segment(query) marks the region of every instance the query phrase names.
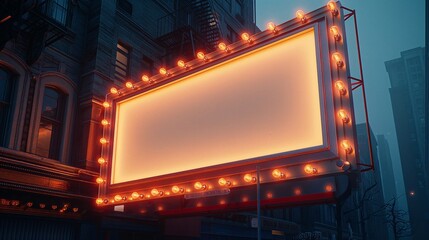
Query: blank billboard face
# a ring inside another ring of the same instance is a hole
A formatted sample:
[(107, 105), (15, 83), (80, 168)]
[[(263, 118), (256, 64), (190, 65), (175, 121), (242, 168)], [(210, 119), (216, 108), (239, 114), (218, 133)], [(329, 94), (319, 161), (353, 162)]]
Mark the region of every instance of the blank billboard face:
[(206, 167), (235, 162), (269, 155), (301, 150), (322, 145), (323, 140), (316, 52), (315, 35), (314, 29), (310, 29), (235, 58), (167, 85), (117, 103), (111, 183), (114, 184)]

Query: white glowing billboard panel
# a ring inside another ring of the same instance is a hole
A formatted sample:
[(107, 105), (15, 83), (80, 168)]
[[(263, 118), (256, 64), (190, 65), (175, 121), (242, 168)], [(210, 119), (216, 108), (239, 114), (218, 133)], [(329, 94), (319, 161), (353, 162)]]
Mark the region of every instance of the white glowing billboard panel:
[(183, 78), (171, 83), (118, 102), (116, 108), (112, 164), (111, 185), (196, 169), (282, 153), (301, 151), (324, 144), (322, 121), (320, 77), (318, 71), (315, 30), (311, 28), (301, 32)]

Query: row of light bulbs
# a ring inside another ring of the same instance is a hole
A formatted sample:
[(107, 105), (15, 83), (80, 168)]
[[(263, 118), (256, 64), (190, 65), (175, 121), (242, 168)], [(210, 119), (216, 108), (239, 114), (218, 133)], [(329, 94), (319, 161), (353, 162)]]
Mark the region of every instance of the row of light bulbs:
[[(128, 199), (139, 199), (155, 197), (169, 196), (171, 193), (176, 194), (183, 194), (186, 192), (191, 192), (189, 188), (185, 189), (176, 185), (171, 187), (171, 192), (167, 191), (159, 190), (155, 188), (150, 191), (150, 194), (144, 195), (137, 192), (133, 192)], [(347, 87), (343, 81), (339, 80), (334, 83), (334, 85), (341, 97), (348, 95)], [(345, 64), (342, 55), (338, 52), (334, 52), (331, 56), (338, 69), (344, 68)], [(330, 27), (330, 32), (335, 42), (341, 42), (342, 36), (337, 26)], [(346, 110), (340, 109), (337, 114), (343, 124), (349, 124), (351, 120)], [(353, 154), (353, 148), (348, 140), (342, 140), (340, 145), (346, 154)], [(334, 17), (338, 15), (339, 12), (334, 1), (327, 2), (327, 7)], [(303, 168), (306, 174), (317, 174), (319, 170), (310, 164), (306, 164)], [(277, 168), (272, 171), (272, 176), (276, 179), (281, 179), (286, 178), (286, 174)], [(302, 23), (306, 23), (309, 20), (302, 10), (298, 10), (295, 15)], [(219, 178), (218, 181), (219, 186), (224, 187), (232, 187), (232, 182), (224, 178)], [(267, 25), (267, 29), (275, 34), (279, 32), (279, 28), (274, 22), (269, 22)], [(347, 161), (340, 160), (335, 164), (339, 167), (345, 170), (349, 169), (351, 164)], [(249, 44), (253, 44), (254, 40), (248, 33), (241, 33), (241, 39)], [(208, 188), (206, 184), (198, 181), (193, 184), (194, 190), (205, 190)], [(226, 43), (222, 42), (218, 44), (218, 49), (227, 53), (231, 53), (231, 50)], [(244, 182), (249, 183), (255, 183), (257, 179), (250, 174), (245, 174), (243, 177)], [(178, 67), (186, 70), (191, 67), (184, 60), (180, 60), (176, 63)], [(210, 59), (202, 52), (197, 52), (196, 55), (199, 60), (207, 62)], [(115, 195), (111, 201), (112, 203), (115, 202), (127, 200), (127, 196)], [(165, 67), (159, 68), (159, 74), (168, 77), (172, 75)], [(148, 75), (143, 75), (141, 79), (145, 83), (155, 83)], [(127, 81), (124, 86), (129, 89), (134, 89), (135, 85), (131, 81)], [(117, 88), (113, 87), (109, 90), (111, 94), (119, 95), (121, 92)], [(97, 198), (96, 204), (109, 203), (108, 199)], [(101, 165), (107, 164), (107, 161), (102, 157), (100, 157), (97, 162)], [(103, 184), (107, 181), (99, 176), (95, 181), (100, 184)], [(110, 124), (108, 120), (104, 119), (100, 122), (103, 126), (107, 126)], [(106, 108), (112, 107), (110, 103), (106, 101), (101, 105)], [(100, 144), (107, 144), (108, 140), (104, 137), (100, 139)]]

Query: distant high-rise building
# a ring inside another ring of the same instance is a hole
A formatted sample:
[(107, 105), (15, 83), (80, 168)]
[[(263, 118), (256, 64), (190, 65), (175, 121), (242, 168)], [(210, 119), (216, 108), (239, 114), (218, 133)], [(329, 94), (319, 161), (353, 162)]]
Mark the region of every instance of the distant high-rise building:
[(380, 168), (380, 170), (384, 200), (387, 201), (397, 196), (396, 189), (397, 181), (394, 176), (393, 165), (391, 156), (390, 149), (388, 142), (384, 135), (377, 135), (378, 150), (379, 166), (375, 166)]
[(427, 176), (429, 163), (424, 160), (425, 148), (425, 69), (425, 49), (421, 47), (401, 52), (401, 57), (385, 62), (386, 69), (389, 75), (391, 86), (390, 93), (395, 124), (402, 166), (406, 193), (411, 224), (413, 235), (415, 239), (427, 239), (426, 229), (429, 224), (428, 188)]

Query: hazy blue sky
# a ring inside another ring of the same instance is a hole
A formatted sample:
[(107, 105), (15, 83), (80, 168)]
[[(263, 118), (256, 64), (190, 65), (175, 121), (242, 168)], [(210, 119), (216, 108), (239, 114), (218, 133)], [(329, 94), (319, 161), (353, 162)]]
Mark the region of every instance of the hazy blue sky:
[[(389, 92), (390, 85), (388, 76), (383, 62), (400, 57), (400, 52), (411, 48), (424, 47), (425, 21), (425, 0), (345, 0), (340, 2), (348, 8), (355, 9), (357, 16), (365, 85), (367, 96), (370, 124), (375, 134), (385, 134), (392, 150), (392, 156), (395, 169), (395, 177), (403, 178), (400, 169), (399, 155)], [(256, 0), (256, 19), (258, 27), (263, 30), (268, 22), (282, 23), (295, 17), (295, 12), (299, 9), (309, 12), (326, 5), (327, 0)], [(352, 76), (358, 76), (357, 54), (354, 40), (354, 32), (352, 21), (346, 21), (351, 72)], [(355, 98), (355, 107), (358, 115), (358, 122), (363, 122), (361, 98)]]

